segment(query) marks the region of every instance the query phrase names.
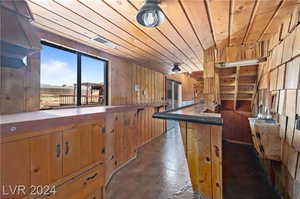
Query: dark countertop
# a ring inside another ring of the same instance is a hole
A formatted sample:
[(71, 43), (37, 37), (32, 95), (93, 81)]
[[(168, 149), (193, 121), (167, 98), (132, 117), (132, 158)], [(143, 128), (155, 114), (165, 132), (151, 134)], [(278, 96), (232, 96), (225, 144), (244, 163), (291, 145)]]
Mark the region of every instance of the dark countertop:
[(4, 137), (26, 132), (38, 131), (46, 129), (52, 129), (56, 127), (79, 123), (84, 122), (91, 120), (99, 120), (105, 118), (106, 115), (112, 113), (117, 112), (136, 111), (140, 109), (144, 109), (146, 107), (160, 107), (165, 105), (152, 102), (151, 104), (129, 105), (108, 106), (86, 107), (69, 108), (50, 110), (43, 110), (31, 112), (25, 112), (13, 114), (0, 115), (0, 137)]
[(214, 125), (223, 125), (223, 118), (222, 118), (220, 113), (217, 113), (210, 110), (209, 106), (202, 104), (199, 103), (197, 104), (190, 105), (175, 109), (170, 110), (163, 112), (158, 112), (153, 115), (153, 118), (165, 119), (170, 120), (174, 120), (192, 122), (205, 124)]

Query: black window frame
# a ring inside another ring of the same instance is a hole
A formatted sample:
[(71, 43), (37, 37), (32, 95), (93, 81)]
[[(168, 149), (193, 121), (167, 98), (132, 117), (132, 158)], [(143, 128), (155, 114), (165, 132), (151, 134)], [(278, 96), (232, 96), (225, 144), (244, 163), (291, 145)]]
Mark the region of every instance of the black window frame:
[[(109, 84), (108, 77), (108, 71), (109, 63), (108, 61), (95, 56), (84, 53), (55, 44), (51, 43), (47, 41), (42, 40), (41, 43), (43, 45), (47, 46), (61, 50), (68, 52), (70, 52), (76, 54), (77, 60), (77, 104), (74, 105), (77, 106), (92, 106), (94, 105), (86, 104), (82, 105), (81, 100), (81, 88), (82, 68), (82, 64), (81, 60), (82, 56), (84, 56), (98, 60), (102, 61), (105, 63), (104, 66), (104, 106), (107, 106), (108, 104), (108, 82)], [(60, 106), (55, 108), (62, 108), (65, 106)], [(93, 106), (99, 106), (97, 105), (99, 104), (95, 105)]]

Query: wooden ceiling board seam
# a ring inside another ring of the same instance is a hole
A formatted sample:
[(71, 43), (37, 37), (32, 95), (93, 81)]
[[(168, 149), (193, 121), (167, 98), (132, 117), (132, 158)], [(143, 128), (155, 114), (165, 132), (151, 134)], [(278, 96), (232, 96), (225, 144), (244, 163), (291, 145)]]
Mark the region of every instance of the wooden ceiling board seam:
[[(177, 52), (175, 53), (179, 53), (179, 54), (175, 56), (180, 57), (181, 60), (184, 60), (181, 62), (184, 62), (190, 69), (187, 71), (193, 70), (193, 67), (191, 66), (195, 65), (187, 56), (180, 51), (180, 49), (178, 49), (176, 45), (175, 45), (163, 34), (157, 29), (153, 29), (150, 31), (156, 31), (158, 36), (162, 37), (167, 43), (164, 44), (170, 45), (171, 48)], [(136, 6), (131, 3), (132, 2), (126, 0), (125, 2), (127, 6), (131, 6), (129, 7), (133, 9), (137, 12), (138, 10)], [(131, 18), (126, 17), (127, 20), (132, 22), (132, 23), (137, 23), (135, 19), (130, 19)], [(118, 12), (123, 12), (122, 8), (117, 7), (117, 8), (116, 8), (111, 5), (110, 6), (117, 10), (118, 9)], [(146, 30), (144, 31), (145, 30), (141, 30), (144, 32), (147, 30), (148, 31), (145, 27), (142, 28)], [(184, 57), (184, 59), (181, 58), (182, 54)], [(121, 14), (124, 16), (126, 16), (123, 13)], [(101, 0), (105, 2), (107, 1), (105, 0)], [(127, 7), (125, 8), (129, 9)], [(133, 20), (134, 20), (134, 22), (132, 21)], [(143, 27), (139, 28), (140, 29)]]
[(180, 2), (185, 12), (192, 25), (195, 34), (202, 45), (203, 49), (207, 49), (213, 46), (214, 46), (213, 34), (209, 23), (208, 14), (205, 5), (205, 1), (203, 0), (196, 1), (184, 0), (180, 0)]
[(208, 5), (208, 1), (207, 3), (208, 0), (204, 0), (206, 11), (208, 15), (208, 18), (212, 34), (214, 42), (214, 46), (216, 47), (217, 45), (215, 37), (215, 33), (213, 28), (211, 16)]
[(259, 3), (259, 0), (256, 0), (255, 3), (254, 7), (252, 11), (251, 15), (247, 28), (246, 32), (243, 39), (242, 44), (245, 44), (245, 42), (249, 34), (250, 30), (253, 25), (253, 20), (254, 22), (255, 15), (257, 11)]
[[(157, 29), (164, 37), (168, 39), (170, 43), (176, 47), (183, 55), (189, 59), (189, 57), (179, 48), (170, 40), (168, 38), (161, 30)], [(193, 64), (193, 66), (188, 65), (189, 68), (191, 68), (191, 70), (195, 70), (193, 69), (198, 67), (195, 66), (198, 64), (195, 63), (191, 60), (190, 60)]]
[(191, 27), (193, 31), (193, 32), (195, 35), (197, 39), (201, 46), (202, 50), (204, 50), (203, 44), (202, 43), (198, 36), (192, 23), (191, 20), (188, 15), (183, 5), (181, 0), (178, 0), (182, 10), (183, 10), (184, 13), (189, 23), (189, 24)]
[(219, 47), (223, 47), (227, 45), (228, 43), (228, 32), (229, 32), (228, 28), (230, 9), (230, 1), (226, 0), (227, 1), (218, 1), (212, 0), (214, 1), (209, 1), (207, 0), (208, 9), (209, 11), (213, 29), (214, 29), (216, 44)]
[(233, 21), (233, 4), (234, 0), (230, 0), (229, 7), (229, 16), (228, 31), (228, 45), (226, 46), (230, 46), (231, 36), (231, 29)]
[[(94, 34), (94, 36), (98, 35), (100, 35), (92, 30), (87, 29), (87, 28), (80, 25), (62, 16), (47, 9), (40, 5), (34, 3), (30, 1), (27, 2), (31, 2), (32, 4), (36, 4), (35, 5), (40, 7), (48, 12), (52, 13), (54, 15), (58, 16), (63, 19), (70, 22), (71, 23), (76, 25), (85, 30)], [(52, 22), (57, 24), (58, 25), (63, 26), (63, 25), (53, 21), (53, 20), (45, 18), (44, 16), (42, 17), (41, 15), (37, 14), (38, 15), (43, 18), (49, 20), (47, 21), (52, 21)], [(133, 52), (131, 53), (136, 53), (131, 50), (127, 48), (122, 46), (121, 44), (120, 47), (127, 49), (127, 50)], [(90, 39), (91, 39), (91, 37), (87, 37)], [(68, 29), (70, 29), (69, 26)], [(111, 41), (108, 39), (107, 39), (107, 40)]]
[[(193, 67), (195, 67), (195, 69), (198, 69), (197, 64), (197, 62), (195, 62), (181, 49), (167, 36), (166, 35), (161, 29), (163, 28), (162, 25), (156, 28), (164, 37), (170, 41), (173, 45), (174, 46), (184, 55), (193, 63)], [(178, 32), (176, 28), (174, 26), (170, 21), (166, 15), (166, 19), (164, 23), (164, 26), (169, 25), (173, 28), (176, 33), (177, 36), (182, 39), (184, 45), (195, 55), (194, 51), (191, 48), (186, 42)], [(136, 1), (134, 4), (132, 0), (127, 0), (137, 11), (138, 9), (135, 3), (137, 3)], [(170, 33), (169, 29), (167, 32)], [(200, 62), (203, 60), (199, 60)], [(194, 58), (198, 59), (197, 57)]]
[[(80, 37), (84, 37), (88, 40), (91, 38), (89, 37), (88, 36), (74, 30), (64, 26), (53, 21), (48, 19), (49, 18), (44, 18), (44, 17), (38, 14), (35, 14), (33, 11), (33, 15), (38, 19), (39, 18), (41, 18), (49, 23), (50, 22), (56, 24), (58, 26), (63, 27), (61, 28), (75, 33), (76, 34), (82, 36)], [(126, 54), (127, 55), (128, 55), (135, 58), (135, 57), (129, 54), (122, 51), (123, 50), (118, 49), (118, 51), (120, 51)], [(38, 20), (36, 20), (36, 23), (42, 24), (42, 22)], [(44, 24), (43, 24), (44, 26), (46, 25)], [(58, 30), (56, 29), (55, 29), (56, 31)], [(54, 29), (53, 26), (52, 28)], [(86, 40), (85, 42), (87, 42)]]
[[(132, 44), (126, 40), (121, 37), (120, 37), (114, 33), (110, 31), (109, 31), (95, 23), (85, 17), (81, 16), (83, 15), (78, 14), (72, 10), (68, 8), (54, 0), (52, 1), (59, 5), (65, 9), (66, 9), (73, 13), (79, 17), (80, 17), (96, 26), (102, 29), (110, 34), (111, 34), (118, 38), (129, 45), (133, 46), (139, 49), (145, 53), (147, 54), (150, 53), (139, 47)], [(138, 54), (140, 53), (136, 52), (135, 52), (131, 50), (131, 49), (121, 45), (120, 43), (116, 42), (104, 37), (106, 39), (123, 47), (126, 48), (131, 51)], [(94, 31), (87, 28), (82, 26), (84, 28), (90, 31)], [(160, 61), (162, 61), (166, 63), (167, 64), (171, 64), (162, 60)], [(75, 23), (74, 21), (69, 20), (70, 22)], [(101, 36), (103, 35), (96, 33), (97, 34)], [(76, 25), (80, 26), (82, 25), (78, 24)], [(59, 15), (60, 17), (64, 17), (60, 15)], [(146, 56), (144, 55), (140, 54), (142, 55), (140, 56)], [(55, 14), (58, 15), (57, 13)], [(160, 60), (160, 58), (158, 59)]]
[[(77, 0), (77, 2), (81, 3), (84, 6), (92, 11), (96, 14), (101, 16), (103, 18), (108, 21), (112, 24), (117, 27), (121, 30), (125, 32), (129, 35), (145, 45), (146, 46), (150, 48), (158, 53), (162, 56), (163, 56), (169, 60), (173, 61), (171, 60), (173, 59), (166, 56), (159, 51), (149, 45), (134, 35), (120, 27), (120, 26), (116, 24), (110, 20), (108, 19), (104, 16), (98, 13), (93, 9), (89, 6), (82, 2)], [(137, 27), (129, 21), (126, 19), (124, 20), (126, 20), (132, 25), (136, 28), (138, 29), (138, 27)], [(156, 41), (151, 38), (150, 39), (158, 44)], [(118, 13), (120, 16), (124, 18), (121, 14)], [(177, 57), (173, 55), (175, 59), (176, 57), (177, 59)], [(106, 4), (107, 3), (103, 1), (103, 3), (104, 3)], [(111, 9), (113, 10), (114, 9), (110, 7), (110, 9)], [(147, 35), (146, 35), (146, 36), (150, 37)], [(116, 12), (115, 9), (114, 11)], [(140, 28), (139, 30), (141, 31)]]
[[(184, 37), (183, 37), (175, 26), (171, 21), (171, 20), (168, 19), (168, 17), (166, 17), (169, 22), (178, 35), (180, 36), (185, 43), (193, 53), (196, 59), (201, 63), (202, 63), (202, 61), (194, 50), (188, 43)], [(199, 68), (197, 65), (197, 63), (195, 63), (196, 68), (200, 69)], [(183, 53), (185, 54), (184, 51)]]
[[(33, 24), (37, 27), (47, 31), (51, 32), (55, 34), (60, 33), (58, 34), (64, 37), (68, 38), (75, 41), (79, 41), (78, 40), (83, 43), (87, 41), (85, 41), (83, 40), (77, 37), (77, 38), (65, 32), (62, 32), (58, 30), (54, 30), (54, 29), (46, 25), (40, 23), (36, 21), (34, 21)], [(104, 50), (109, 52), (107, 53), (115, 54), (119, 54), (117, 55), (121, 57), (125, 55), (121, 52), (122, 53), (114, 52), (115, 51), (121, 51), (117, 49), (111, 50), (113, 49), (107, 49), (101, 46), (100, 45), (101, 50), (106, 49)], [(134, 59), (135, 58), (127, 54), (126, 58), (130, 59)], [(69, 31), (73, 31), (73, 32), (75, 31), (71, 30)], [(52, 41), (47, 41), (50, 42)], [(98, 45), (93, 45), (96, 46)], [(43, 37), (42, 39), (44, 39)]]
[(282, 0), (258, 0), (258, 3), (256, 8), (254, 17), (252, 23), (246, 36), (244, 41), (244, 45), (246, 43), (252, 43), (257, 42), (259, 37), (261, 33), (267, 25), (269, 20), (271, 19), (276, 9)]
[(253, 15), (253, 11), (257, 2), (257, 0), (243, 0), (245, 1), (237, 0), (232, 0), (231, 11), (231, 18), (230, 31), (230, 46), (233, 46), (242, 45), (246, 33), (249, 26), (249, 23)]
[[(89, 39), (91, 38), (81, 33), (69, 28), (55, 22), (37, 14), (36, 15), (33, 11), (33, 15), (37, 17), (43, 18), (45, 20), (49, 22), (54, 23), (59, 26), (60, 26), (64, 29), (66, 29), (88, 39)], [(147, 59), (137, 60), (135, 56), (128, 54), (128, 52), (122, 52), (124, 51), (120, 49), (116, 49), (119, 51), (128, 56), (133, 57), (133, 61), (134, 60), (140, 63), (141, 63), (145, 64), (149, 62), (151, 63), (155, 63), (155, 67), (156, 65), (157, 64), (165, 66), (164, 65), (163, 63), (152, 60), (150, 61)], [(87, 42), (86, 40), (85, 43)]]
[(263, 31), (260, 35), (258, 39), (259, 40), (261, 40), (262, 37), (268, 29), (272, 23), (274, 19), (277, 15), (279, 11), (282, 7), (284, 4), (284, 2), (287, 0), (282, 0), (276, 9), (269, 21), (266, 27), (265, 27)]
[(168, 0), (163, 1), (166, 3), (171, 1), (170, 5), (163, 8), (165, 14), (168, 21), (176, 32), (190, 49), (190, 50), (195, 56), (199, 62), (200, 63), (202, 63), (203, 57), (203, 47), (196, 34), (184, 9), (180, 3), (180, 1)]
[(105, 1), (102, 0), (103, 2), (104, 3), (109, 7), (115, 12), (125, 19), (126, 20), (131, 24), (148, 37), (153, 41), (158, 44), (158, 45), (164, 49), (173, 56), (177, 59), (180, 60), (180, 58), (179, 58), (174, 54), (162, 45), (151, 36), (147, 33), (141, 29), (133, 23), (121, 13), (110, 5)]
[(298, 0), (286, 0), (278, 11), (278, 12), (275, 17), (274, 15), (273, 21), (269, 24), (269, 27), (265, 30), (264, 34), (261, 35), (260, 40), (265, 40), (270, 39), (270, 36), (274, 35), (277, 31), (283, 27), (278, 27), (281, 26), (282, 26), (282, 20), (287, 14), (291, 14), (292, 16), (292, 13), (290, 13), (290, 10), (295, 8), (295, 7), (300, 5), (300, 1)]

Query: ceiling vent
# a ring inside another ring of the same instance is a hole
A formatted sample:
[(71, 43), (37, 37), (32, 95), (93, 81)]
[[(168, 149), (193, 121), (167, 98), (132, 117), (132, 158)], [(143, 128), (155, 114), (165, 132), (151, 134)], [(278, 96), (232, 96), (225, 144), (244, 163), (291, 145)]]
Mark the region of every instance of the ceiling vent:
[(105, 38), (98, 36), (94, 38), (93, 39), (93, 40), (103, 44), (111, 48), (115, 49), (119, 46), (118, 45), (110, 41), (105, 39)]

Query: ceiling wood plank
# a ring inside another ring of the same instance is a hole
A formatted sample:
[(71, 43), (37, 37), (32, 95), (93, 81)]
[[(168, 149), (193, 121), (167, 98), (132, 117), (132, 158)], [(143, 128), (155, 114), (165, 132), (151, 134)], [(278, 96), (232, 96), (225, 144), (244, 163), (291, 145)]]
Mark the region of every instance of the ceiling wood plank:
[(215, 45), (213, 37), (213, 34), (209, 23), (208, 14), (206, 9), (204, 0), (195, 1), (185, 0), (180, 0), (182, 5), (186, 12), (193, 26), (196, 33), (202, 44), (204, 49), (207, 49)]
[(158, 42), (141, 30), (136, 26), (125, 18), (126, 17), (122, 15), (105, 3), (106, 2), (100, 1), (91, 1), (79, 0), (80, 3), (107, 20), (115, 26), (116, 26), (123, 31), (130, 35), (133, 39), (132, 38), (132, 43), (134, 43), (138, 45), (145, 46), (147, 50), (152, 50), (166, 57), (173, 62), (180, 62), (180, 59), (179, 59), (174, 55), (170, 52)]
[[(194, 65), (195, 66), (196, 66), (195, 70), (199, 70), (200, 66), (202, 69), (202, 59), (197, 57), (197, 56), (193, 50), (181, 36), (177, 30), (173, 25), (168, 19), (166, 19), (163, 24), (159, 25), (161, 26), (156, 27), (161, 33), (167, 37), (170, 42), (178, 48), (181, 52), (183, 54), (191, 60)], [(143, 3), (143, 1), (133, 1), (127, 0), (130, 2), (138, 9), (142, 7)]]
[(259, 40), (265, 40), (270, 39), (270, 36), (274, 35), (280, 29), (281, 25), (287, 16), (291, 15), (293, 11), (297, 6), (300, 7), (300, 1), (298, 0), (284, 0), (277, 10), (277, 11), (271, 19), (268, 24), (260, 35)]
[[(94, 38), (99, 35), (100, 35), (109, 40), (119, 45), (119, 48), (122, 48), (123, 52), (125, 50), (137, 59), (142, 61), (149, 60), (153, 62), (157, 61), (165, 64), (165, 66), (168, 65), (169, 70), (172, 66), (170, 61), (169, 63), (162, 59), (149, 58), (149, 53), (140, 49), (115, 35), (105, 31), (98, 26), (88, 21), (56, 4), (52, 2), (43, 1), (46, 7), (41, 7), (36, 4), (32, 3), (29, 1), (29, 5), (34, 12), (38, 13), (42, 13), (43, 17), (50, 19), (50, 20), (54, 19), (60, 24), (77, 31), (88, 35), (90, 39)], [(79, 25), (81, 24), (86, 24), (83, 26)], [(64, 16), (59, 14), (64, 13)]]
[(167, 4), (167, 6), (163, 7), (163, 10), (165, 14), (170, 22), (175, 28), (178, 33), (181, 37), (188, 45), (192, 50), (199, 60), (202, 62), (203, 56), (203, 49), (201, 41), (198, 39), (197, 35), (196, 35), (189, 18), (188, 18), (182, 5), (179, 1), (175, 0), (164, 0), (164, 4)]
[[(86, 44), (99, 48), (99, 47), (103, 50), (114, 55), (120, 55), (120, 51), (122, 56), (122, 57), (126, 57), (134, 61), (144, 65), (151, 66), (151, 65), (156, 66), (161, 66), (161, 68), (165, 67), (166, 69), (166, 64), (164, 63), (159, 62), (146, 59), (137, 59), (136, 55), (134, 54), (130, 51), (125, 48), (119, 47), (116, 49), (110, 48), (97, 42), (92, 42), (92, 40), (90, 40), (90, 37), (82, 33), (61, 25), (55, 22), (45, 18), (42, 16), (32, 13), (35, 18), (35, 22), (34, 22), (37, 26), (42, 28), (44, 27), (48, 27), (47, 30), (54, 33), (61, 35), (62, 32), (72, 37), (72, 38), (76, 38), (82, 41)], [(163, 69), (165, 70), (162, 71), (166, 71), (170, 72), (170, 70)]]
[(246, 33), (248, 25), (251, 19), (252, 14), (254, 10), (256, 0), (243, 0), (245, 1), (237, 0), (232, 0), (231, 13), (231, 19), (232, 17), (230, 28), (230, 46), (234, 46), (243, 44), (243, 39)]
[(173, 43), (164, 35), (157, 29), (155, 28), (149, 28), (139, 25), (136, 20), (136, 16), (138, 9), (133, 5), (126, 0), (122, 0), (118, 1), (114, 0), (103, 0), (104, 2), (123, 16), (129, 21), (136, 26), (141, 30), (148, 35), (149, 35), (159, 43), (166, 48), (173, 54), (181, 60), (182, 66), (188, 67), (189, 71), (198, 70), (196, 67), (196, 64), (191, 61), (181, 50), (177, 48), (175, 44)]
[(257, 3), (257, 9), (251, 25), (250, 24), (249, 32), (246, 36), (244, 40), (244, 43), (252, 43), (256, 42), (259, 38), (264, 29), (267, 25), (270, 20), (276, 11), (277, 8), (280, 4), (281, 0), (259, 0)]
[[(109, 22), (105, 20), (101, 17), (92, 12), (88, 9), (79, 3), (75, 1), (53, 1), (64, 7), (60, 8), (63, 9), (60, 13), (65, 13), (66, 11), (65, 9), (72, 12), (69, 18), (75, 21), (81, 21), (86, 25), (83, 25), (91, 30), (96, 28), (98, 35), (102, 36), (109, 40), (111, 40), (115, 43), (119, 44), (137, 53), (142, 56), (147, 57), (152, 57), (160, 60), (168, 64), (172, 65), (172, 63), (164, 57), (150, 49), (142, 43), (135, 39), (126, 32), (123, 31)], [(93, 23), (92, 19), (98, 23)], [(57, 6), (56, 9), (60, 9)], [(97, 25), (101, 23), (101, 26)], [(99, 28), (102, 27), (101, 31)]]
[(210, 0), (206, 0), (207, 5), (208, 9), (208, 13), (209, 13), (212, 24), (215, 41), (217, 46), (220, 47), (227, 46), (228, 44), (229, 29), (230, 9), (230, 1), (228, 0), (224, 1)]

